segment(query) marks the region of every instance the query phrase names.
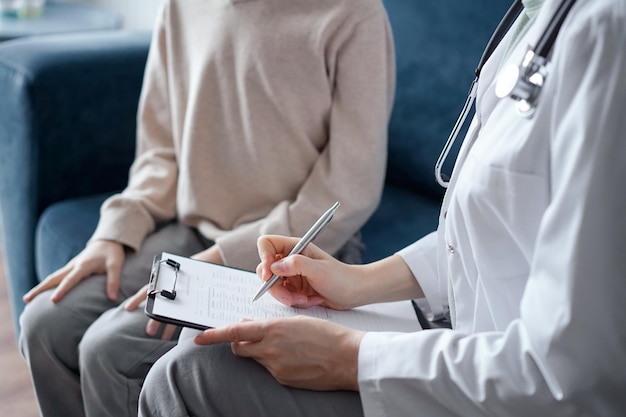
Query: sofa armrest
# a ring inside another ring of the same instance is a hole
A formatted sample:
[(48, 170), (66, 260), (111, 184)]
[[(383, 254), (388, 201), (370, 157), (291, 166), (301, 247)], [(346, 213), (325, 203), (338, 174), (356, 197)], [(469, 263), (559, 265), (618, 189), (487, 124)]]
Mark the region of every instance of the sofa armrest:
[(52, 203), (69, 198), (121, 189), (127, 181), (128, 170), (134, 156), (137, 106), (150, 39), (150, 33), (110, 31), (18, 39), (0, 44), (0, 209), (5, 257), (13, 315), (16, 320), (23, 307), (21, 296), (37, 282), (34, 267), (34, 237), (37, 220), (42, 211)]

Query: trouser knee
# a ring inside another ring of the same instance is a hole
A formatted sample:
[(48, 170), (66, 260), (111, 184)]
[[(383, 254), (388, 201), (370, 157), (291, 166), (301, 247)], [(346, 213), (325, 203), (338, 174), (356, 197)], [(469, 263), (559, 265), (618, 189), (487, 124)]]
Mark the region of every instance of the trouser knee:
[(115, 358), (124, 358), (124, 353), (120, 347), (119, 343), (116, 343), (114, 336), (92, 325), (92, 327), (88, 328), (78, 345), (79, 359), (79, 367), (81, 374), (85, 375), (98, 368), (103, 368), (112, 370), (116, 364)]
[(142, 388), (142, 395), (147, 394), (149, 397), (151, 393), (158, 392), (162, 389), (165, 382), (174, 382), (178, 380), (179, 369), (176, 364), (178, 360), (177, 357), (170, 354), (165, 354), (154, 363), (147, 375)]
[(20, 317), (20, 324), (21, 330), (19, 338), (19, 346), (21, 354), (27, 359), (32, 354), (36, 352), (53, 352), (58, 350), (57, 347), (61, 344), (68, 343), (63, 329), (70, 325), (58, 316), (60, 312), (49, 299), (48, 293), (43, 293), (27, 304)]
[(59, 301), (54, 303), (50, 300), (51, 290), (40, 294), (27, 304), (20, 319), (22, 330), (20, 337), (20, 349), (25, 357), (36, 355), (52, 357), (60, 364), (71, 369), (76, 369), (78, 365), (78, 358), (77, 347), (87, 329), (101, 313), (115, 304), (106, 298), (105, 288), (106, 276), (93, 276), (88, 279), (83, 280)]
[(79, 354), (79, 362), (81, 374), (88, 375), (92, 372), (105, 372), (110, 377), (121, 375), (117, 377), (126, 377), (129, 371), (135, 366), (137, 361), (147, 353), (144, 344), (146, 338), (143, 338), (145, 326), (144, 322), (136, 323), (127, 319), (138, 315), (144, 317), (139, 311), (129, 312), (124, 311), (120, 306), (104, 312), (85, 332), (78, 346)]
[(157, 360), (148, 373), (143, 385), (141, 393), (140, 401), (149, 404), (154, 401), (161, 402), (172, 396), (177, 397), (178, 393), (187, 391), (185, 384), (193, 384), (195, 380), (193, 377), (193, 371), (187, 367), (193, 368), (197, 363), (194, 358), (190, 357), (188, 354), (189, 349), (182, 347), (179, 345), (167, 353)]

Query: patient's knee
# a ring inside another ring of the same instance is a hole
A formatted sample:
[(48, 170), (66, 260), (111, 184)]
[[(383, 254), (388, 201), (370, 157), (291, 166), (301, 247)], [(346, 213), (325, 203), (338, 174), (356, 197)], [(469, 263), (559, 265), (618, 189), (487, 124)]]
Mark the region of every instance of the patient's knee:
[(20, 324), (21, 330), (19, 338), (19, 346), (21, 354), (26, 358), (35, 352), (55, 352), (60, 344), (67, 345), (71, 339), (68, 332), (72, 325), (72, 319), (73, 315), (64, 308), (58, 306), (50, 300), (51, 291), (40, 294), (27, 304), (20, 317)]

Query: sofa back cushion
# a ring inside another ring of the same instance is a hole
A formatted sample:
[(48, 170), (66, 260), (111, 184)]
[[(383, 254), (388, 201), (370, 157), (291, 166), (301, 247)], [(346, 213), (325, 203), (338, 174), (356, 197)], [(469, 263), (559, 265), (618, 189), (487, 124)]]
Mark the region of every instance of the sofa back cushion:
[(502, 0), (384, 0), (393, 32), (397, 58), (397, 85), (395, 101), (389, 131), (388, 180), (401, 183), (411, 188), (440, 195), (443, 191), (434, 180), (434, 164), (463, 104), (483, 49), (510, 3)]

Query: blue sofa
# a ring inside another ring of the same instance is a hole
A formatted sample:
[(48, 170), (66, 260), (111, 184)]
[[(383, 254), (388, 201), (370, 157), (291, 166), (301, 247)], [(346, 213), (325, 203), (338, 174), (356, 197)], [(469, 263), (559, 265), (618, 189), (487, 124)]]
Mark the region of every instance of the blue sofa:
[[(105, 197), (124, 187), (134, 153), (135, 115), (150, 38), (149, 34), (120, 31), (21, 39), (0, 44), (0, 204), (2, 239), (13, 317), (16, 321), (23, 308), (22, 296), (42, 278), (64, 264), (83, 248), (97, 221), (99, 205)], [(434, 181), (433, 166), (461, 106), (483, 47), (508, 6), (506, 1), (496, 0), (385, 0), (395, 39), (397, 59), (397, 90), (389, 133), (388, 172), (382, 203), (362, 231), (366, 246), (365, 261), (372, 261), (393, 253), (436, 227), (438, 210), (443, 191)]]

